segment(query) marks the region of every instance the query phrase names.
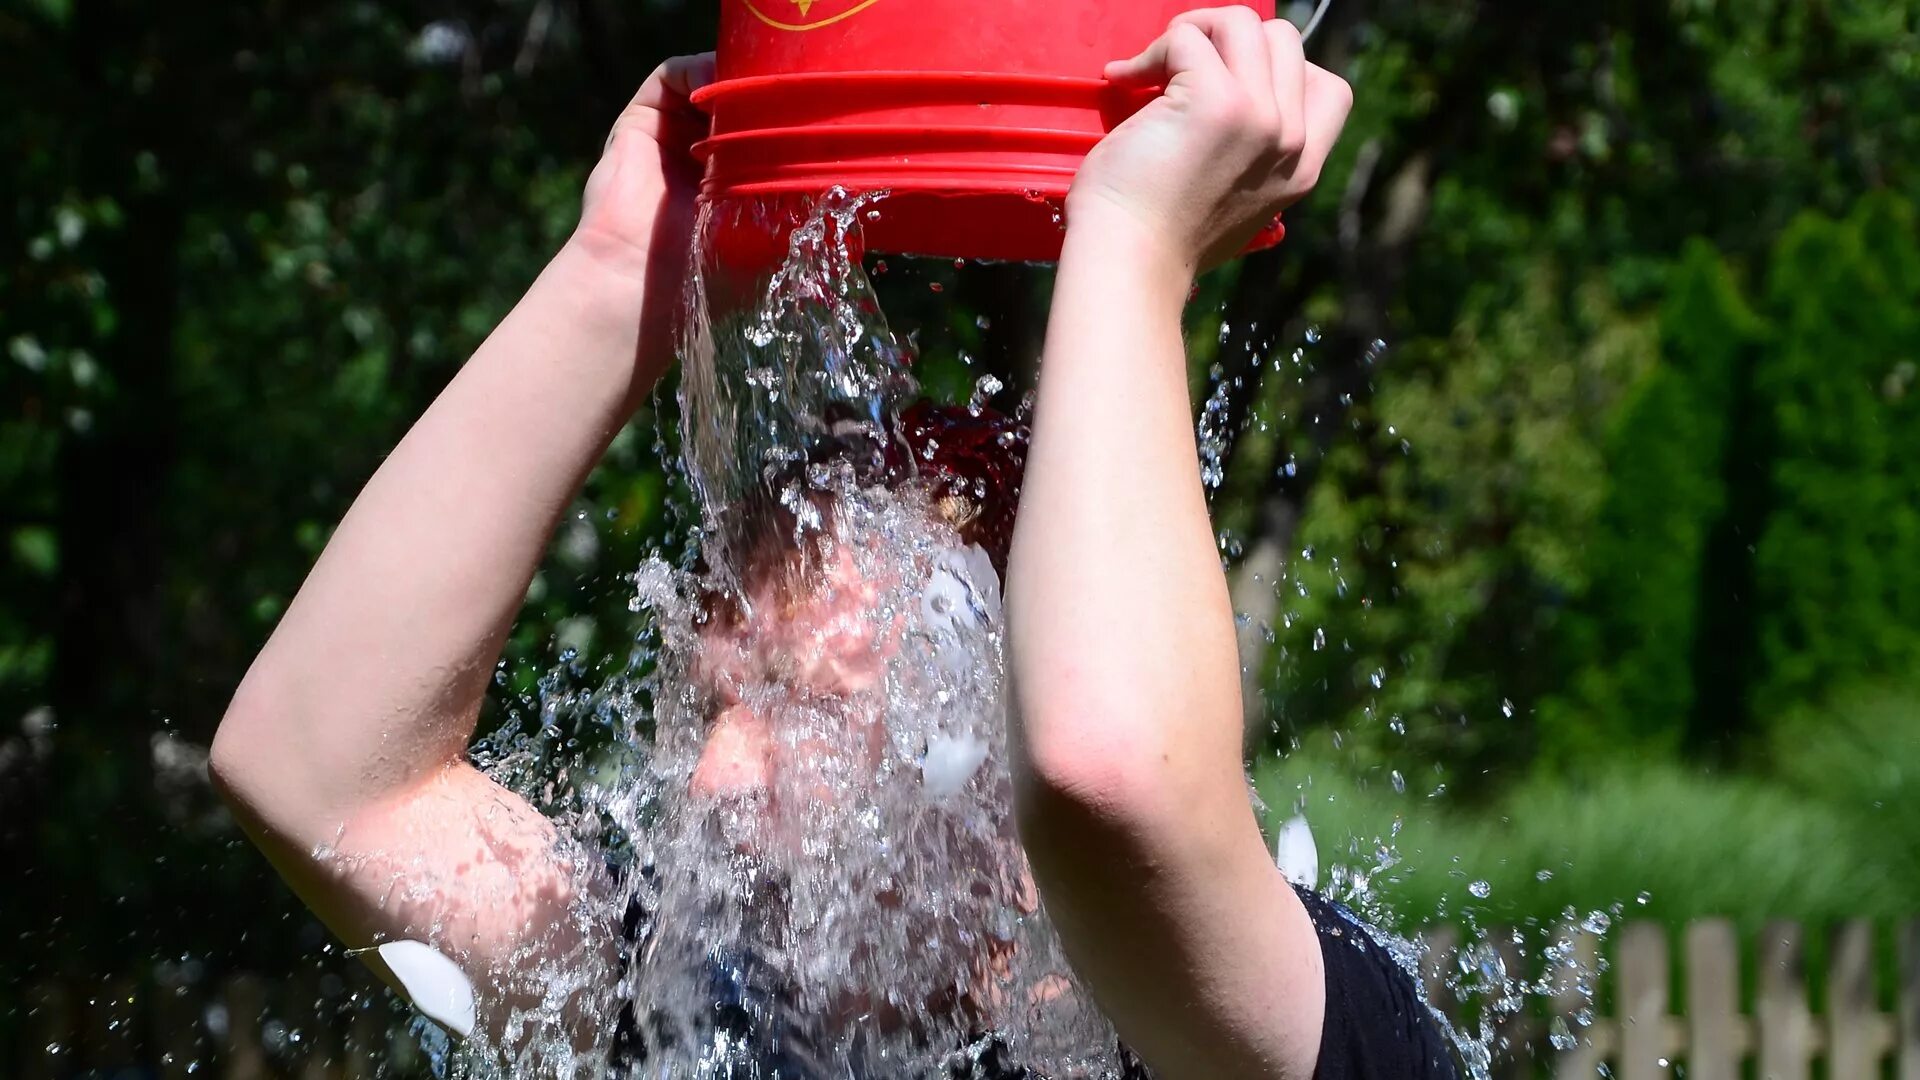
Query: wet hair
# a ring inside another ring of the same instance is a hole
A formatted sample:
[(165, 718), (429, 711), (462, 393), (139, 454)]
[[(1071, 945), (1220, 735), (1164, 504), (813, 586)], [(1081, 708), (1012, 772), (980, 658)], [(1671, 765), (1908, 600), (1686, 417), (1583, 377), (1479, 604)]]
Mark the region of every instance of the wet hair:
[(1005, 575), (1029, 439), (1028, 425), (985, 407), (941, 405), (924, 401), (914, 404), (889, 423), (885, 439), (874, 439), (870, 425), (848, 424), (849, 432), (822, 439), (805, 458), (767, 473), (756, 505), (744, 508), (734, 527), (732, 547), (742, 576), (773, 588), (776, 597), (802, 590), (820, 566), (824, 538), (798, 527), (803, 511), (824, 520), (831, 514), (831, 495), (808, 482), (809, 472), (838, 464), (850, 470), (855, 483), (897, 488), (914, 483), (923, 487), (934, 511), (968, 543), (982, 546), (998, 573)]
[(987, 552), (997, 570), (1004, 576), (1011, 542), (1030, 434), (1026, 424), (984, 407), (940, 406), (921, 401), (906, 411), (899, 419), (898, 457), (904, 459), (895, 465), (896, 481), (916, 479), (927, 485), (936, 511), (969, 543), (978, 544)]

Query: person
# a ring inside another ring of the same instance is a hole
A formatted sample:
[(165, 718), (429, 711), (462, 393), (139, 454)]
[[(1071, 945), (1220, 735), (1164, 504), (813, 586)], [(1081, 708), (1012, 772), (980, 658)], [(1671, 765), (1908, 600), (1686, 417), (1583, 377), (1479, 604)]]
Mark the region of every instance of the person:
[[(1238, 253), (1257, 231), (1313, 188), (1352, 103), (1345, 82), (1305, 60), (1296, 29), (1233, 7), (1187, 12), (1141, 54), (1108, 67), (1111, 81), (1166, 89), (1094, 148), (1072, 186), (1006, 583), (1015, 813), (1034, 878), (1076, 973), (1131, 1050), (1160, 1078), (1444, 1076), (1454, 1068), (1410, 981), (1339, 909), (1285, 881), (1267, 850), (1246, 793), (1234, 621), (1198, 474), (1179, 318), (1197, 272)], [(358, 497), (237, 691), (212, 747), (211, 774), (248, 833), (319, 918), (352, 947), (405, 938), (430, 942), (472, 978), (485, 1011), (509, 1012), (537, 992), (510, 977), (543, 955), (602, 949), (568, 914), (597, 879), (539, 811), (485, 777), (464, 755), (497, 657), (551, 531), (591, 467), (667, 367), (700, 174), (687, 148), (707, 127), (687, 96), (713, 77), (710, 55), (665, 62), (622, 113), (586, 186), (579, 226), (526, 294), (399, 444)], [(755, 725), (731, 724), (702, 757), (702, 782), (726, 785), (753, 774)]]

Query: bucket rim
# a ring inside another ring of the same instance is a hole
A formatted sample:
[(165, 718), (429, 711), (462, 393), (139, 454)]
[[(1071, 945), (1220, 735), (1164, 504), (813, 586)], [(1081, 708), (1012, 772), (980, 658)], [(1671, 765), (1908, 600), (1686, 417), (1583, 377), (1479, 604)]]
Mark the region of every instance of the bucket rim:
[[(773, 194), (820, 194), (835, 186), (853, 194), (898, 194), (933, 195), (962, 198), (1017, 196), (1028, 202), (1045, 203), (1064, 198), (1070, 186), (1072, 172), (1062, 169), (1019, 179), (985, 177), (964, 179), (949, 175), (904, 175), (838, 180), (823, 186), (820, 176), (797, 176), (714, 186), (721, 190), (702, 191), (709, 198)], [(873, 205), (884, 214), (886, 208), (883, 199)]]
[(1114, 90), (1114, 84), (1104, 78), (974, 71), (924, 71), (878, 69), (848, 71), (802, 72), (746, 76), (716, 81), (694, 91), (689, 100), (698, 107), (718, 99), (738, 96), (765, 90), (791, 91), (796, 85), (816, 87), (844, 84), (868, 87), (900, 86), (935, 87), (943, 85), (970, 87), (997, 85), (1010, 88), (1063, 91), (1072, 94), (1100, 95)]
[(933, 125), (893, 124), (827, 124), (754, 128), (715, 134), (694, 143), (689, 152), (698, 160), (706, 161), (720, 150), (771, 143), (800, 141), (821, 146), (896, 139), (896, 144), (921, 150), (931, 143), (974, 143), (978, 147), (992, 148), (995, 143), (1010, 148), (1052, 147), (1062, 153), (1085, 153), (1100, 141), (1098, 134), (1065, 128), (1008, 127), (952, 124)]

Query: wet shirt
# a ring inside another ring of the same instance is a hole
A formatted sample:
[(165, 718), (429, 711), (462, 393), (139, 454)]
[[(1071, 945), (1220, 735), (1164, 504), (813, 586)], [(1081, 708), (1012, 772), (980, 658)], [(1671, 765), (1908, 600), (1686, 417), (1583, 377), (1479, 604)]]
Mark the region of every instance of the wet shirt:
[(1416, 982), (1346, 909), (1309, 890), (1295, 888), (1316, 927), (1325, 968), (1326, 1008), (1315, 1078), (1325, 1080), (1455, 1080), (1458, 1071), (1447, 1041), (1422, 1000)]
[[(1414, 980), (1347, 909), (1309, 890), (1295, 888), (1314, 924), (1322, 953), (1326, 987), (1326, 1011), (1314, 1080), (1457, 1080), (1457, 1068), (1445, 1038), (1423, 1002)], [(757, 1080), (838, 1080), (843, 1075), (818, 1060), (801, 1024), (767, 1024), (781, 1009), (781, 994), (767, 970), (748, 955), (710, 960), (708, 1016), (744, 1051), (737, 1076)], [(1048, 1080), (1044, 1075), (1013, 1060), (1004, 1042), (987, 1035), (969, 1047), (957, 1048), (948, 1071), (948, 1080)], [(620, 1078), (645, 1074), (638, 1018), (630, 1003), (622, 1015), (609, 1075)], [(1122, 1047), (1123, 1071), (1119, 1080), (1154, 1080), (1151, 1072)], [(624, 931), (632, 943), (645, 919), (640, 912), (630, 910)], [(858, 1080), (906, 1080), (855, 1069)]]

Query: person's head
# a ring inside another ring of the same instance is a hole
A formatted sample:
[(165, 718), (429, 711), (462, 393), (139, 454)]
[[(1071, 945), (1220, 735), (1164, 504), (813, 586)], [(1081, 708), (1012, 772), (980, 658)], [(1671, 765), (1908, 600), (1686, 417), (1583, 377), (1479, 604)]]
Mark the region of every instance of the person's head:
[[(754, 803), (778, 819), (785, 799), (833, 798), (833, 788), (818, 777), (835, 769), (874, 765), (885, 748), (875, 693), (898, 646), (904, 614), (885, 602), (906, 587), (919, 591), (929, 583), (888, 580), (912, 565), (861, 549), (868, 538), (849, 537), (831, 495), (813, 491), (806, 496), (811, 528), (800, 530), (791, 505), (761, 511), (744, 549), (747, 565), (735, 568), (733, 594), (712, 596), (698, 669), (713, 698), (713, 715), (690, 783), (699, 797)], [(987, 410), (922, 405), (900, 416), (882, 477), (872, 478), (925, 511), (961, 545), (979, 545), (997, 572), (1004, 573), (1028, 434), (1023, 425)]]

